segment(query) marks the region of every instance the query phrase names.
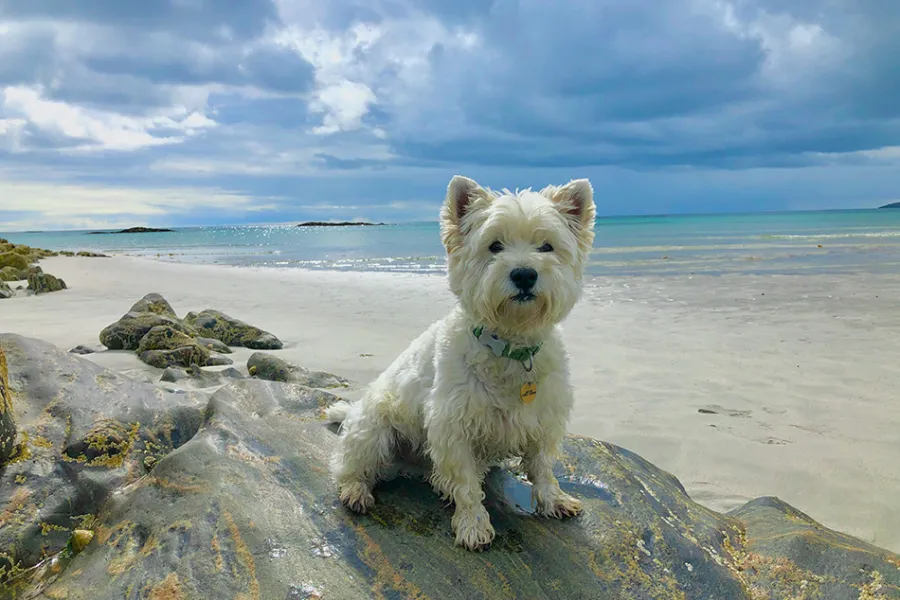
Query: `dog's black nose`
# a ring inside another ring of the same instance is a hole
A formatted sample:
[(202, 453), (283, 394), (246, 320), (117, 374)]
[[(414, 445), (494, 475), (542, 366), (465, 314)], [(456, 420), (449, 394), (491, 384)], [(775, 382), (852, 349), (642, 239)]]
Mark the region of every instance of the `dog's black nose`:
[(538, 277), (538, 273), (535, 269), (528, 267), (520, 267), (511, 271), (510, 278), (516, 287), (520, 290), (527, 291), (534, 287)]

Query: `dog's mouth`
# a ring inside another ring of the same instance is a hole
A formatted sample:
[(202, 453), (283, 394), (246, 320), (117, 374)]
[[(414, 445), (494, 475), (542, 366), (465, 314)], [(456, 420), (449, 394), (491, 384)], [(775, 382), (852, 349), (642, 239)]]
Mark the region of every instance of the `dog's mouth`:
[(531, 292), (521, 292), (511, 297), (514, 302), (524, 303), (532, 301), (536, 299), (536, 295)]

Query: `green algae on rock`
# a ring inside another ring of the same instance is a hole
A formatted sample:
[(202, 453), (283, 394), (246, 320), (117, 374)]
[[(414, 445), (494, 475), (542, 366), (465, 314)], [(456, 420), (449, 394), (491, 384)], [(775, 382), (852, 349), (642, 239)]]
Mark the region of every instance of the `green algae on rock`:
[(18, 270), (25, 269), (29, 266), (30, 262), (29, 258), (13, 251), (0, 253), (0, 268), (7, 267), (12, 267)]
[(18, 281), (22, 279), (20, 276), (20, 270), (15, 267), (11, 266), (4, 266), (0, 271), (0, 281), (8, 282), (11, 281)]
[(0, 281), (0, 299), (8, 299), (13, 297), (16, 295), (14, 290), (12, 290), (8, 284), (4, 281)]
[(330, 373), (319, 371), (312, 371), (296, 365), (291, 364), (273, 355), (261, 352), (256, 352), (249, 357), (247, 365), (249, 370), (255, 377), (272, 381), (288, 382), (297, 383), (315, 388), (325, 388), (348, 387), (350, 383), (344, 378)]
[(164, 297), (157, 293), (148, 293), (131, 307), (128, 312), (133, 312), (137, 313), (148, 312), (166, 316), (177, 319), (177, 315), (172, 307)]
[(195, 328), (199, 335), (216, 339), (228, 345), (263, 350), (281, 349), (284, 344), (274, 335), (216, 310), (206, 309), (199, 313), (189, 312), (184, 319), (185, 323)]

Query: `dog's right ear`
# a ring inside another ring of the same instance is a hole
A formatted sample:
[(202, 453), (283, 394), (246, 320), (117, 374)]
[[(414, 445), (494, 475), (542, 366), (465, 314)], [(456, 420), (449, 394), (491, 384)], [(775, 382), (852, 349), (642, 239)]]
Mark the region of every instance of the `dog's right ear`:
[(491, 194), (473, 180), (463, 176), (457, 175), (450, 180), (441, 213), (441, 235), (443, 243), (448, 252), (452, 252), (462, 244), (462, 238), (467, 230), (464, 226), (464, 217), (469, 214), (476, 208), (489, 202)]

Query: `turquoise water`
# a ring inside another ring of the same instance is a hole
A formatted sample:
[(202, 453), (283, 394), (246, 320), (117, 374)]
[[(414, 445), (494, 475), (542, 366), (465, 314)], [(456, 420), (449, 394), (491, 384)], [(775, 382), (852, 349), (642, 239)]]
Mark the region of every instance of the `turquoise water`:
[[(635, 275), (757, 273), (900, 272), (900, 210), (857, 210), (729, 215), (701, 215), (598, 218), (596, 225), (596, 239), (588, 271), (594, 275)], [(59, 250), (85, 250), (147, 256), (183, 262), (290, 268), (444, 273), (445, 263), (436, 223), (411, 223), (376, 227), (342, 227), (300, 228), (288, 226), (241, 226), (186, 228), (170, 233), (110, 235), (89, 235), (85, 232), (53, 232), (1, 234), (12, 242)]]

